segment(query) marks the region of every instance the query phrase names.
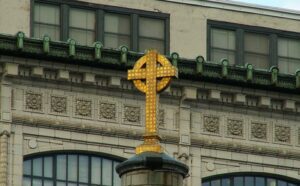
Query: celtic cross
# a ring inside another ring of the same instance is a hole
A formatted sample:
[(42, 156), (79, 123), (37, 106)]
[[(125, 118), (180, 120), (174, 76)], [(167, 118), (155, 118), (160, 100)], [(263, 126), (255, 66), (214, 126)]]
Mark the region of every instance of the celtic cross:
[(148, 151), (153, 152), (161, 152), (164, 150), (159, 143), (160, 138), (157, 132), (157, 109), (158, 97), (157, 93), (163, 91), (169, 84), (172, 76), (177, 76), (177, 69), (171, 65), (167, 58), (162, 55), (158, 54), (155, 50), (150, 50), (147, 54), (142, 57), (137, 61), (132, 70), (128, 70), (128, 80), (132, 80), (137, 89), (146, 94), (146, 127), (144, 137), (144, 143), (136, 148), (136, 154)]

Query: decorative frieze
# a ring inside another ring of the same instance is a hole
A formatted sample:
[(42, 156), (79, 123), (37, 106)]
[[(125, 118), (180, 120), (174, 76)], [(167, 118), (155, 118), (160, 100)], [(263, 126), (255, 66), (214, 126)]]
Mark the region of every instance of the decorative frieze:
[(291, 128), (286, 126), (283, 126), (275, 125), (275, 142), (288, 143), (290, 143), (291, 137)]
[(102, 102), (100, 103), (99, 112), (99, 118), (102, 119), (115, 120), (116, 118), (116, 104), (112, 103), (108, 103)]
[(78, 116), (88, 117), (92, 117), (92, 102), (93, 101), (89, 100), (76, 99), (75, 104), (75, 115)]
[(64, 114), (68, 113), (67, 112), (67, 99), (66, 97), (56, 96), (51, 96), (51, 112), (59, 113)]
[(140, 107), (128, 106), (124, 106), (124, 121), (127, 122), (139, 123), (140, 121)]
[(227, 122), (227, 135), (231, 136), (235, 136), (242, 137), (243, 135), (243, 122), (242, 120), (232, 119), (228, 119)]
[(204, 132), (214, 133), (219, 134), (220, 130), (220, 124), (219, 117), (215, 116), (204, 116), (203, 129)]
[(267, 140), (267, 124), (263, 123), (251, 123), (251, 138), (254, 139), (263, 140)]
[(34, 93), (30, 91), (29, 91), (25, 93), (25, 106), (26, 110), (38, 111), (42, 111), (42, 94), (40, 93)]

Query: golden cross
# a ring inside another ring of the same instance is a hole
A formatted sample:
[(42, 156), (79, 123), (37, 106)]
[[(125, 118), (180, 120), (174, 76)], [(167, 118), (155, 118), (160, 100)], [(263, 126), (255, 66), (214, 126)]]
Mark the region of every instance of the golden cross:
[(157, 53), (155, 50), (150, 50), (147, 54), (142, 57), (137, 61), (132, 70), (128, 70), (128, 80), (132, 80), (137, 89), (146, 94), (146, 127), (144, 137), (144, 143), (140, 145), (136, 148), (136, 154), (148, 151), (155, 152), (162, 152), (163, 149), (159, 143), (160, 139), (159, 135), (157, 133), (157, 124), (156, 126), (157, 118), (157, 107), (158, 97), (157, 93), (165, 89), (170, 84), (171, 77), (176, 76), (177, 78), (177, 68), (173, 67), (166, 57)]

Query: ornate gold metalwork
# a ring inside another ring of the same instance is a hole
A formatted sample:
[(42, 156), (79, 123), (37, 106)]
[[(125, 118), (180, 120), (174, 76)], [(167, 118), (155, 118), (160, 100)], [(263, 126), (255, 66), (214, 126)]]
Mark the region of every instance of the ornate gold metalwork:
[(144, 143), (136, 147), (136, 154), (148, 151), (155, 152), (162, 152), (163, 150), (162, 146), (159, 144), (160, 138), (157, 132), (157, 107), (158, 97), (157, 93), (163, 91), (170, 84), (171, 77), (176, 76), (177, 78), (177, 68), (173, 67), (169, 61), (164, 56), (159, 54), (154, 50), (150, 50), (147, 54), (142, 57), (137, 61), (132, 70), (128, 70), (128, 80), (132, 80), (137, 89), (146, 94), (146, 127), (144, 137)]

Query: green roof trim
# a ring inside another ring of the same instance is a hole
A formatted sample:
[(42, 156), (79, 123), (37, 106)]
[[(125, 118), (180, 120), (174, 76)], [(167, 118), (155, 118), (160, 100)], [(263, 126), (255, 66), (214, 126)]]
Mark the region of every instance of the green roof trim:
[[(103, 47), (103, 44), (99, 42), (95, 42), (93, 46), (87, 46), (77, 45), (75, 40), (69, 38), (68, 42), (63, 42), (51, 41), (50, 37), (46, 36), (42, 39), (31, 38), (25, 37), (24, 32), (18, 32), (15, 36), (0, 34), (0, 55), (6, 55), (46, 60), (61, 62), (62, 63), (75, 64), (100, 68), (105, 68), (125, 71), (130, 68), (132, 68), (134, 64), (144, 53), (129, 51), (126, 46), (122, 46), (118, 49), (112, 49)], [(280, 74), (278, 67), (272, 67), (268, 70), (264, 70), (254, 69), (251, 64), (247, 64), (244, 66), (233, 66), (229, 65), (228, 60), (222, 60), (218, 63), (206, 62), (202, 56), (195, 57), (197, 59), (190, 59), (180, 58), (178, 53), (172, 53), (171, 56), (167, 56), (174, 66), (177, 66), (179, 71), (179, 78), (197, 81), (211, 82), (246, 87), (258, 88), (258, 89), (278, 91), (289, 93), (300, 93), (300, 71), (298, 71), (294, 74)]]

